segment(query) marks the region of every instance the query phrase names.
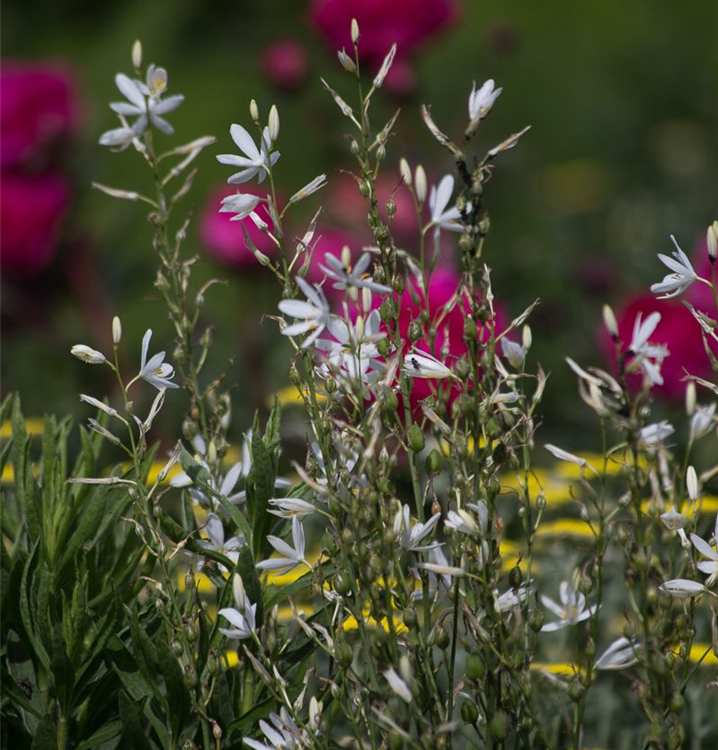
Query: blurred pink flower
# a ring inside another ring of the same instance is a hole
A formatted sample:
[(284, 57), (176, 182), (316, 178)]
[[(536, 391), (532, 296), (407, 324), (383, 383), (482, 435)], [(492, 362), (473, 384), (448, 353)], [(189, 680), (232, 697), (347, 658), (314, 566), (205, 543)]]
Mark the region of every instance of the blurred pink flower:
[[(272, 258), (276, 257), (278, 251), (276, 246), (268, 236), (257, 228), (250, 217), (237, 221), (231, 220), (232, 214), (219, 212), (222, 199), (237, 192), (233, 187), (224, 187), (212, 193), (199, 218), (199, 229), (200, 241), (207, 251), (219, 261), (229, 266), (248, 269), (261, 266), (246, 243), (243, 227), (247, 230), (250, 238), (258, 250)], [(268, 224), (271, 230), (272, 223), (265, 205), (261, 204), (256, 210), (259, 217)], [(241, 192), (256, 195), (265, 196), (266, 192), (243, 185)], [(280, 203), (282, 198), (278, 196)]]
[(304, 46), (297, 40), (290, 38), (282, 38), (273, 42), (264, 49), (260, 59), (260, 67), (263, 74), (271, 84), (283, 89), (296, 89), (305, 82), (309, 68), (308, 57)]
[[(690, 312), (679, 300), (661, 300), (652, 295), (642, 295), (628, 300), (622, 308), (617, 311), (617, 318), (620, 338), (625, 348), (631, 340), (634, 323), (640, 312), (644, 320), (651, 312), (660, 312), (661, 319), (655, 331), (650, 338), (651, 343), (666, 346), (671, 353), (663, 362), (661, 373), (664, 380), (664, 384), (655, 386), (652, 391), (672, 400), (678, 400), (684, 397), (687, 383), (681, 379), (688, 373), (702, 377), (710, 377), (712, 371), (704, 349), (699, 325)], [(601, 345), (608, 359), (615, 365), (615, 348), (610, 338), (602, 327), (601, 336)], [(631, 377), (637, 385), (641, 376), (635, 375)]]
[(455, 20), (460, 9), (454, 0), (394, 0), (390, 2), (383, 0), (313, 0), (310, 9), (311, 21), (335, 50), (345, 49), (350, 54), (353, 47), (350, 36), (350, 23), (355, 18), (358, 22), (361, 36), (359, 44), (360, 53), (364, 59), (378, 65), (396, 41), (398, 58), (403, 58), (425, 41)]
[(72, 72), (61, 65), (49, 63), (23, 63), (15, 61), (4, 61), (0, 75), (0, 164), (5, 168), (31, 159), (74, 131), (79, 124), (79, 107), (76, 96), (76, 84)]
[[(408, 336), (408, 331), (411, 321), (417, 319), (428, 303), (429, 323), (434, 326), (439, 316), (459, 288), (460, 276), (449, 266), (440, 267), (433, 274), (425, 297), (418, 289), (414, 290), (420, 301), (417, 305), (408, 289), (402, 294), (399, 327), (401, 339), (404, 344), (402, 359), (411, 347)], [(465, 319), (470, 310), (469, 302), (465, 299), (455, 301), (448, 313), (443, 318), (436, 331), (434, 353), (443, 361), (442, 351), (446, 348), (449, 356), (444, 364), (451, 365), (467, 354), (468, 348), (464, 338)], [(438, 382), (414, 378), (412, 382), (411, 403), (412, 411), (417, 412), (418, 402), (429, 396)], [(448, 400), (450, 404), (460, 393), (462, 385), (454, 381), (441, 381), (440, 387), (450, 389)], [(502, 331), (505, 327), (503, 310), (496, 308), (496, 333)], [(490, 334), (490, 327), (479, 325), (478, 338), (482, 342), (487, 340)], [(432, 353), (429, 340), (419, 340), (415, 345), (417, 349)]]
[(68, 204), (70, 192), (66, 179), (58, 174), (46, 174), (39, 176), (28, 176), (4, 172), (2, 176), (2, 183), (0, 191), (0, 261), (3, 273), (18, 277), (30, 276), (44, 269), (52, 260), (58, 243), (60, 224)]

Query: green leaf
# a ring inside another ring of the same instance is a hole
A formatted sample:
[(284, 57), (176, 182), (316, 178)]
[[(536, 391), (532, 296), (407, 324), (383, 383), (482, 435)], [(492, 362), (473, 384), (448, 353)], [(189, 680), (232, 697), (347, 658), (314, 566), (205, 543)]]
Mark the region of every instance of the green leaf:
[[(293, 597), (310, 587), (314, 581), (313, 571), (309, 571), (300, 578), (294, 581), (274, 590), (272, 594), (268, 597), (265, 603), (266, 610), (271, 610), (275, 605), (280, 604), (288, 598)], [(333, 570), (331, 561), (325, 561), (321, 566), (324, 578), (328, 577), (332, 574)]]
[(227, 734), (230, 735), (234, 732), (239, 732), (244, 735), (249, 733), (256, 728), (258, 721), (268, 717), (275, 707), (276, 701), (272, 696), (257, 704), (250, 710), (230, 723), (227, 729)]
[[(76, 750), (94, 750), (97, 748), (104, 750), (110, 750), (119, 744), (119, 740), (123, 730), (123, 722), (118, 719), (104, 725), (97, 730), (87, 739), (83, 741), (76, 746)], [(111, 742), (116, 739), (116, 743)]]
[(25, 632), (36, 657), (42, 664), (46, 670), (50, 670), (51, 660), (44, 646), (36, 634), (31, 611), (30, 601), (31, 585), (37, 563), (39, 542), (37, 542), (25, 565), (22, 578), (20, 592), (20, 609), (21, 617)]
[(152, 750), (152, 745), (148, 739), (142, 724), (141, 718), (144, 713), (142, 703), (135, 703), (123, 689), (119, 694), (119, 711), (122, 729), (122, 741), (125, 747), (135, 750)]
[(79, 509), (79, 520), (74, 532), (70, 537), (60, 558), (57, 568), (58, 574), (62, 573), (67, 565), (72, 561), (83, 544), (93, 539), (105, 517), (109, 490), (109, 485), (101, 485), (96, 487), (89, 493), (83, 493), (87, 500), (87, 506)]
[(62, 712), (66, 714), (69, 706), (73, 687), (74, 687), (74, 670), (65, 650), (65, 642), (63, 636), (61, 624), (57, 623), (54, 629), (52, 661), (52, 673), (54, 685), (54, 690), (60, 704)]
[(163, 635), (158, 632), (153, 639), (158, 670), (164, 680), (167, 691), (167, 702), (169, 706), (169, 717), (171, 721), (174, 736), (179, 736), (181, 728), (191, 716), (190, 711), (191, 699), (185, 686), (183, 672), (177, 659), (164, 639)]
[(31, 750), (58, 750), (58, 729), (54, 716), (50, 713), (46, 713), (39, 725), (36, 732), (31, 746)]
[(252, 466), (246, 483), (252, 488), (253, 502), (250, 510), (252, 522), (253, 540), (252, 548), (256, 559), (264, 559), (268, 552), (269, 546), (266, 537), (269, 531), (273, 518), (268, 512), (269, 502), (274, 490), (275, 477), (269, 452), (262, 438), (257, 432), (252, 435)]

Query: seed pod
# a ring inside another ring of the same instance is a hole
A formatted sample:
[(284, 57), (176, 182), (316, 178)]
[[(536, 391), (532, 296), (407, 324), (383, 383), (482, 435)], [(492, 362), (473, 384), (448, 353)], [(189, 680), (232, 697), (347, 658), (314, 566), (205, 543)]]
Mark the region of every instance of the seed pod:
[(472, 680), (480, 680), (486, 675), (486, 666), (479, 654), (473, 653), (467, 657), (465, 674), (467, 679)]
[(418, 424), (414, 423), (410, 427), (408, 433), (409, 444), (412, 450), (417, 453), (423, 450), (425, 446), (425, 436)]
[(509, 734), (509, 720), (507, 714), (502, 711), (498, 711), (491, 719), (489, 723), (489, 730), (493, 738), (499, 740), (505, 740)]
[(436, 645), (441, 649), (444, 650), (449, 646), (450, 642), (450, 637), (444, 628), (440, 628), (436, 634), (435, 641)]
[(478, 721), (479, 713), (477, 707), (472, 703), (465, 701), (461, 707), (461, 716), (463, 721), (468, 724), (474, 724)]
[(441, 454), (435, 449), (433, 449), (426, 458), (426, 469), (429, 474), (437, 474), (441, 472), (443, 465), (443, 460)]
[(335, 645), (335, 657), (340, 666), (346, 669), (350, 666), (353, 660), (353, 653), (351, 647), (345, 643), (339, 643)]
[(351, 590), (351, 582), (348, 576), (344, 573), (340, 571), (334, 575), (334, 589), (339, 595), (346, 596)]

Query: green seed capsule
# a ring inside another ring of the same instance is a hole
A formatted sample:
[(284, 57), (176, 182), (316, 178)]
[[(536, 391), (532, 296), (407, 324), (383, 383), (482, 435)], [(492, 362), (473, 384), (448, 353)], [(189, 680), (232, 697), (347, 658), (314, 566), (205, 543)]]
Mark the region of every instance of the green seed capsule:
[(480, 680), (486, 675), (486, 667), (482, 658), (477, 654), (470, 654), (467, 659), (466, 664), (466, 678), (470, 680)]
[(434, 448), (427, 457), (426, 462), (426, 469), (429, 474), (437, 474), (441, 472), (443, 464), (443, 460), (441, 454)]
[(353, 653), (351, 647), (345, 643), (340, 643), (335, 645), (335, 657), (340, 666), (346, 668), (350, 666), (353, 660)]
[(461, 715), (464, 722), (468, 724), (474, 724), (478, 721), (479, 713), (477, 707), (472, 703), (465, 701), (461, 707)]
[(418, 453), (424, 449), (425, 445), (425, 435), (417, 423), (413, 423), (409, 429), (408, 434), (409, 445), (413, 451)]
[(449, 646), (450, 642), (450, 637), (448, 633), (442, 628), (437, 632), (435, 642), (440, 649), (445, 650)]
[(494, 739), (501, 740), (505, 740), (509, 734), (509, 720), (507, 714), (502, 711), (498, 711), (491, 719), (489, 723), (489, 730)]

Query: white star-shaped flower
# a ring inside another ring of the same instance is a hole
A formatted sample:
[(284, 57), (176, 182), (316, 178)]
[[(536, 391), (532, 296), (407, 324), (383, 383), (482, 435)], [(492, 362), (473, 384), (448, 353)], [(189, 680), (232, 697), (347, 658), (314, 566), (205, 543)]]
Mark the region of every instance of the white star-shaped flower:
[(259, 183), (263, 182), (270, 169), (280, 157), (280, 153), (275, 151), (270, 154), (272, 144), (269, 133), (269, 129), (265, 126), (259, 149), (248, 131), (240, 125), (234, 123), (230, 129), (231, 137), (244, 156), (223, 154), (216, 157), (220, 163), (240, 168), (240, 171), (232, 175), (227, 181), (231, 184), (242, 184), (252, 179), (256, 176)]
[(400, 545), (404, 550), (417, 552), (430, 550), (442, 545), (438, 542), (433, 542), (427, 545), (419, 546), (420, 542), (428, 536), (436, 525), (441, 517), (441, 513), (434, 514), (429, 520), (422, 524), (418, 522), (412, 526), (409, 506), (406, 503), (396, 514), (394, 520), (393, 529), (397, 536)]
[(282, 557), (272, 558), (259, 562), (256, 567), (262, 570), (273, 570), (279, 573), (286, 573), (301, 564), (311, 567), (305, 556), (305, 539), (304, 530), (299, 517), (295, 515), (292, 520), (292, 535), (293, 547), (279, 537), (270, 535), (266, 538), (274, 548)]
[(462, 217), (457, 207), (447, 208), (454, 190), (454, 177), (450, 175), (445, 175), (436, 187), (432, 187), (429, 198), (429, 206), (431, 213), (431, 220), (428, 226), (435, 227), (435, 237), (437, 237), (441, 229), (456, 232), (463, 232), (463, 227), (457, 221)]
[(541, 602), (560, 619), (556, 622), (548, 623), (542, 627), (542, 632), (552, 632), (578, 623), (588, 619), (593, 613), (596, 607), (586, 607), (586, 600), (583, 594), (575, 591), (569, 582), (565, 581), (560, 584), (560, 605), (545, 595), (541, 595)]
[[(690, 538), (693, 545), (703, 557), (707, 558), (707, 561), (702, 561), (697, 563), (698, 570), (709, 576), (706, 582), (706, 586), (712, 586), (718, 579), (718, 554), (715, 549), (708, 544), (705, 540), (695, 534), (691, 534)], [(718, 544), (718, 516), (717, 514), (714, 532), (714, 539)]]
[(162, 117), (176, 109), (184, 100), (184, 96), (180, 95), (171, 96), (166, 99), (161, 98), (162, 94), (166, 88), (167, 78), (165, 69), (149, 66), (147, 74), (147, 84), (134, 80), (121, 73), (116, 76), (115, 81), (118, 88), (128, 101), (111, 103), (110, 107), (115, 113), (124, 117), (138, 117), (130, 129), (137, 135), (143, 133), (149, 121), (159, 130), (168, 135), (172, 135), (175, 129)]
[(475, 81), (473, 84), (468, 104), (469, 116), (471, 121), (475, 121), (483, 119), (488, 115), (496, 100), (502, 92), (502, 88), (496, 89), (494, 80), (489, 78), (477, 91)]
[(290, 325), (283, 325), (280, 329), (282, 334), (288, 336), (296, 336), (306, 333), (312, 332), (302, 343), (302, 349), (312, 345), (329, 323), (331, 318), (329, 302), (320, 286), (313, 286), (300, 277), (296, 277), (297, 283), (308, 301), (294, 300), (283, 300), (278, 303), (279, 310), (286, 315), (296, 318), (298, 322)]
[(144, 335), (142, 344), (140, 372), (135, 379), (139, 378), (143, 379), (158, 389), (173, 388), (179, 388), (179, 386), (170, 380), (174, 375), (174, 369), (169, 363), (164, 363), (165, 355), (164, 351), (158, 353), (147, 359), (150, 341), (153, 333), (149, 328)]

